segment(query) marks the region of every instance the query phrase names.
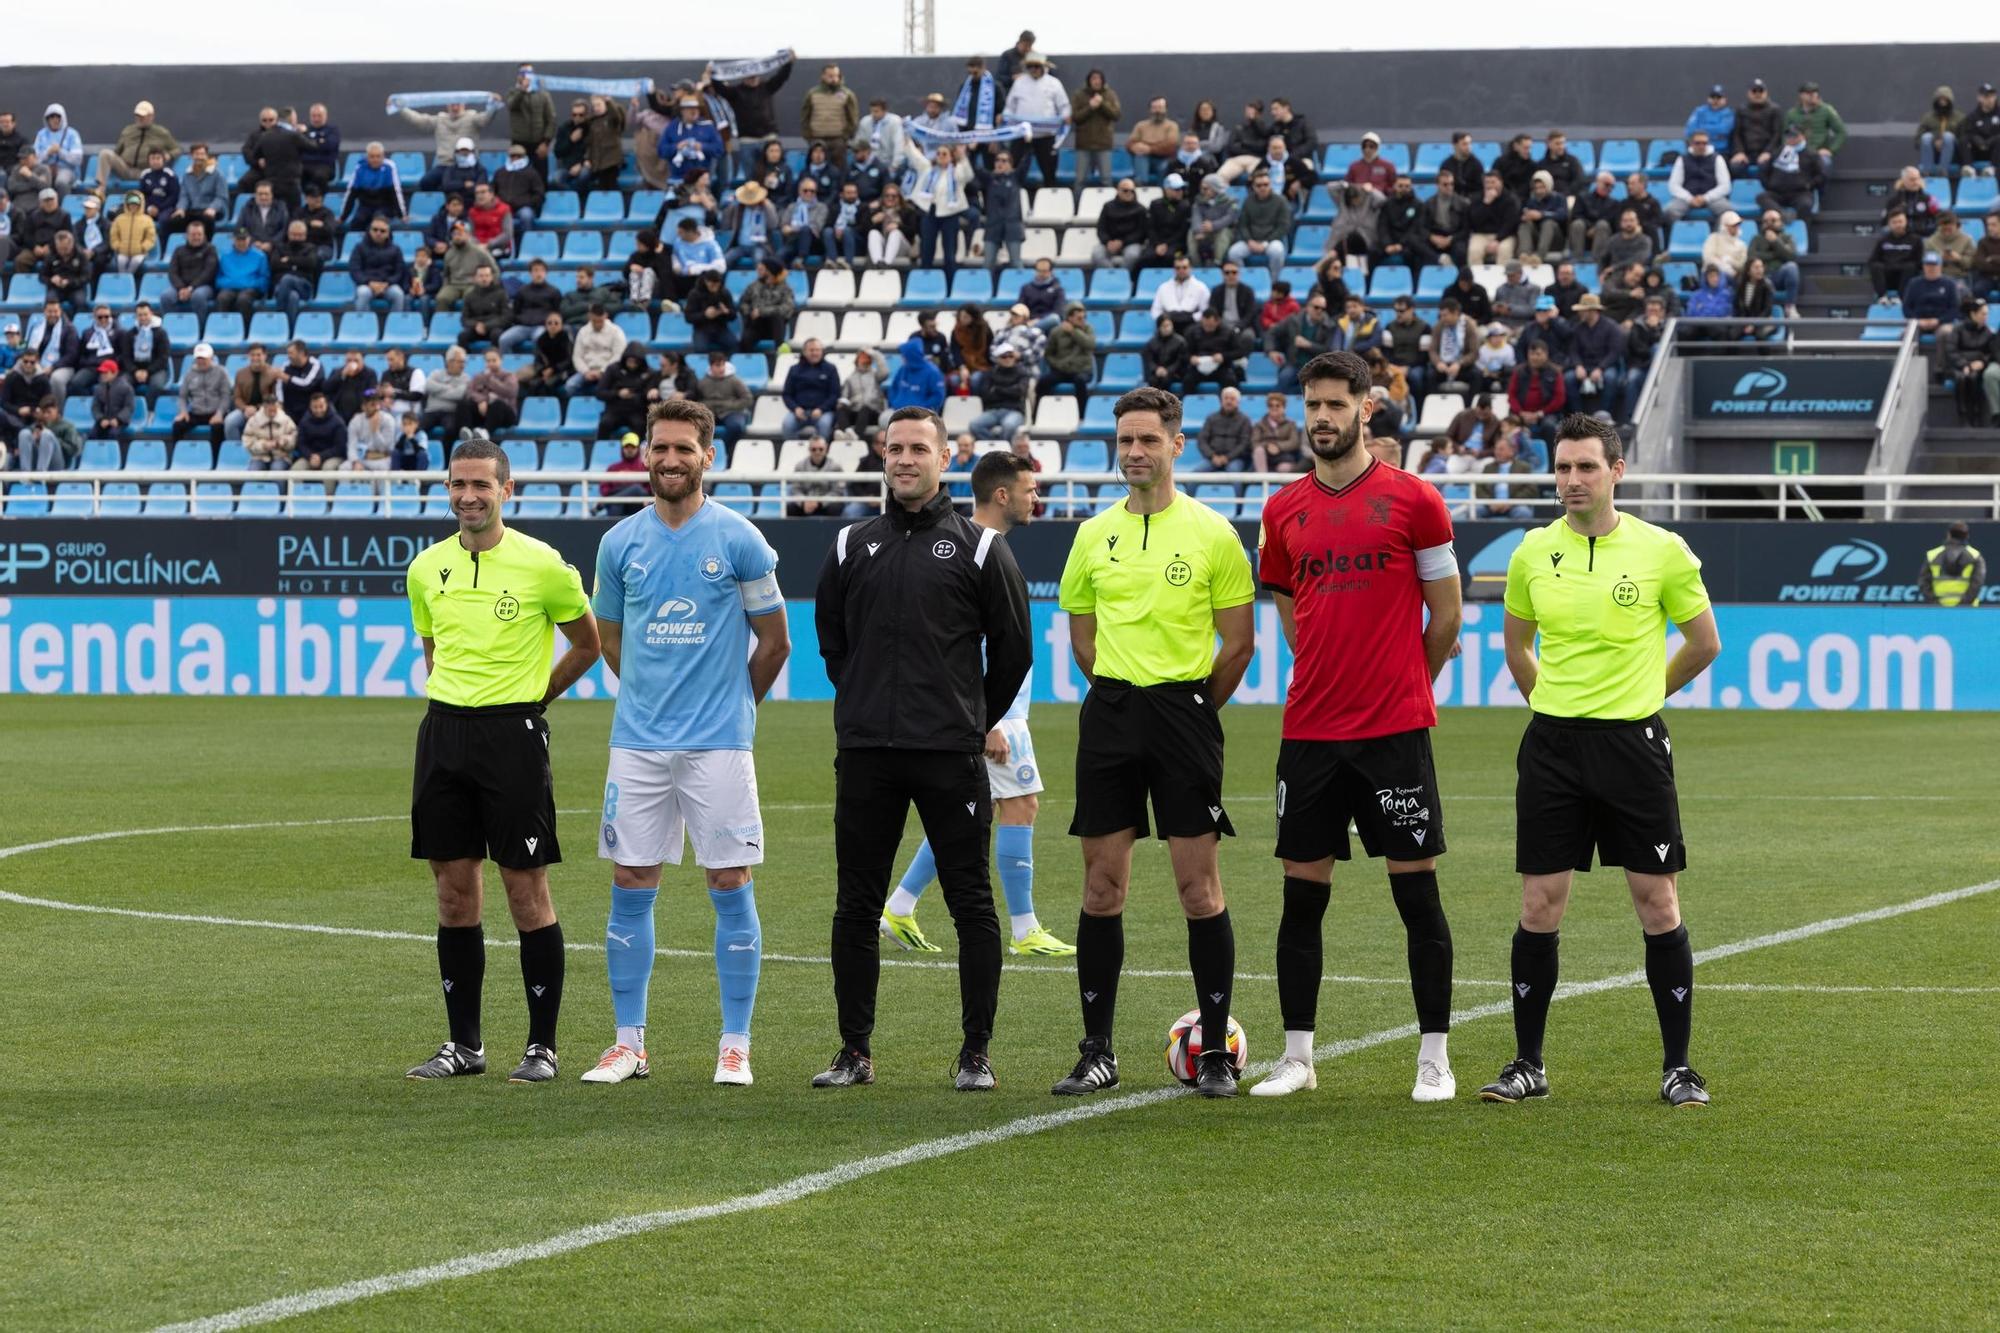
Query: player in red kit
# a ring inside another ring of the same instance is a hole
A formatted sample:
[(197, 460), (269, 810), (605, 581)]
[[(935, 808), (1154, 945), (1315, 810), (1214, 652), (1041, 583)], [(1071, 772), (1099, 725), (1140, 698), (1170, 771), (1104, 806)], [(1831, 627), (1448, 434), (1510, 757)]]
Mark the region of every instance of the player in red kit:
[(1330, 896), (1333, 862), (1350, 859), (1349, 820), (1358, 827), (1366, 854), (1385, 858), (1394, 901), (1406, 928), (1411, 979), (1421, 1037), (1414, 1100), (1449, 1101), (1456, 1089), (1446, 1050), (1453, 950), (1434, 871), (1446, 845), (1429, 735), (1437, 720), (1431, 685), (1453, 650), (1461, 622), (1461, 591), (1449, 515), (1437, 489), (1413, 475), (1383, 464), (1360, 446), (1371, 410), (1369, 366), (1353, 353), (1336, 352), (1313, 359), (1300, 373), (1314, 471), (1276, 494), (1265, 506), (1259, 540), (1259, 580), (1274, 596), (1294, 662), (1277, 769), (1277, 854), (1284, 868), (1284, 899), (1277, 944), (1278, 987), (1285, 1030), (1285, 1058), (1251, 1095), (1279, 1096), (1316, 1086), (1312, 1040), (1322, 968), (1321, 924)]

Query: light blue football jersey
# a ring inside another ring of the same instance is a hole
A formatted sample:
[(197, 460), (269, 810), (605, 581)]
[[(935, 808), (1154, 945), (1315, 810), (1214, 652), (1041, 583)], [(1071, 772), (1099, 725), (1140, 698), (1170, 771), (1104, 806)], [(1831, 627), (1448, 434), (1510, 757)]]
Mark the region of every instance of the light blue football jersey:
[(751, 749), (756, 712), (747, 664), (751, 645), (750, 617), (784, 612), (773, 578), (778, 556), (748, 519), (710, 500), (678, 532), (668, 527), (651, 505), (617, 523), (600, 542), (592, 607), (598, 619), (622, 622), (620, 686), (610, 743), (613, 747), (659, 751)]
[(1032, 668), (1025, 677), (1015, 699), (1003, 715), (1001, 721), (1019, 720), (1024, 722), (1028, 719), (1033, 681), (1033, 673)]

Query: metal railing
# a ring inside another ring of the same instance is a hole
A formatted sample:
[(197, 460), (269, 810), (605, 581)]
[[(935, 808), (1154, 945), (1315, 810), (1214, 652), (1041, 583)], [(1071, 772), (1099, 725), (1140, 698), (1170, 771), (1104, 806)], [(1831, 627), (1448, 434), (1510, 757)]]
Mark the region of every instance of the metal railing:
[[(446, 498), (427, 489), (447, 479), (443, 471), (303, 473), (150, 471), (6, 473), (0, 518), (30, 522), (39, 517), (133, 516), (219, 518), (450, 518)], [(1875, 508), (1976, 519), (2000, 519), (2000, 475), (1825, 475), (1631, 472), (1621, 485), (1620, 508), (1662, 521), (1737, 515), (1814, 522), (1830, 517), (1861, 517)], [(884, 499), (878, 475), (847, 473), (836, 479), (804, 478), (796, 472), (714, 471), (706, 479), (712, 500), (756, 517), (780, 517), (793, 501), (823, 500), (822, 515), (879, 511)], [(644, 496), (613, 500), (600, 494), (602, 485), (645, 484), (643, 474), (576, 471), (516, 472), (515, 518), (575, 518), (628, 512), (646, 502)], [(1440, 489), (1456, 518), (1505, 518), (1498, 489), (1531, 486), (1543, 493), (1532, 500), (1507, 499), (1506, 508), (1525, 504), (1537, 521), (1558, 515), (1553, 474), (1420, 473), (1420, 479)], [(1230, 473), (1203, 471), (1177, 474), (1181, 490), (1233, 517), (1255, 518), (1274, 492), (1301, 479), (1301, 473)], [(1121, 474), (1104, 471), (1038, 473), (1040, 495), (1053, 517), (1081, 517), (1116, 504), (1125, 494)], [(243, 495), (236, 486), (276, 482), (276, 493)], [(831, 481), (844, 489), (832, 497), (810, 493)], [(185, 486), (185, 494), (152, 494), (155, 485)], [(525, 487), (550, 484), (558, 493), (523, 495)], [(231, 488), (228, 493), (197, 494), (199, 484)], [(964, 484), (965, 473), (951, 473), (946, 484)], [(54, 494), (61, 484), (77, 488), (64, 496)], [(46, 488), (23, 493), (22, 485)]]

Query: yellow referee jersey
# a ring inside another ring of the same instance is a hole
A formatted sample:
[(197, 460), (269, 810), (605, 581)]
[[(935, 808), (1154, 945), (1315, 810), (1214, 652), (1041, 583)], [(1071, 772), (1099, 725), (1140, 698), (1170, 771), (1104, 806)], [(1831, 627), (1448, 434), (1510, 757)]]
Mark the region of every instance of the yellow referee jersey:
[(434, 641), (434, 662), (428, 685), (428, 697), (440, 703), (470, 708), (541, 702), (551, 674), (555, 625), (580, 619), (590, 608), (579, 574), (554, 547), (508, 528), (497, 545), (483, 553), (466, 550), (456, 534), (423, 550), (409, 565), (405, 579), (416, 633)]
[(1530, 706), (1538, 713), (1558, 717), (1639, 720), (1656, 714), (1664, 704), (1667, 624), (1684, 624), (1709, 609), (1710, 601), (1700, 574), (1701, 563), (1679, 535), (1623, 513), (1615, 529), (1603, 536), (1587, 538), (1562, 518), (1527, 533), (1509, 561), (1504, 605), (1509, 614), (1537, 623), (1540, 637), (1539, 670)]

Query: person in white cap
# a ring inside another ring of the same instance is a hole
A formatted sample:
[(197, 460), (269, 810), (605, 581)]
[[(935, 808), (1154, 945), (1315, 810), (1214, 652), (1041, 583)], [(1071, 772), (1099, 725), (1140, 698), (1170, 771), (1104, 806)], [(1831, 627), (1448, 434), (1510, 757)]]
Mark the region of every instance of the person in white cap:
[(220, 444), (223, 438), (225, 418), (232, 403), (232, 383), (226, 372), (216, 364), (213, 346), (204, 342), (194, 346), (191, 363), (184, 372), (178, 394), (179, 408), (174, 420), (172, 438), (177, 441), (193, 431), (208, 429), (213, 443)]
[(75, 186), (84, 168), (84, 152), (80, 135), (69, 122), (64, 104), (53, 102), (46, 107), (43, 118), (44, 127), (36, 133), (33, 146), (36, 158), (52, 172), (54, 188), (64, 192)]
[(156, 121), (154, 104), (141, 100), (133, 108), (134, 121), (122, 129), (113, 147), (102, 150), (98, 153), (96, 192), (101, 198), (112, 180), (138, 180), (148, 168), (148, 153), (156, 148), (162, 151), (170, 163), (180, 153), (180, 146), (170, 131)]
[(1349, 163), (1345, 173), (1346, 183), (1364, 186), (1379, 197), (1387, 197), (1398, 175), (1397, 168), (1380, 155), (1381, 137), (1372, 131), (1363, 134), (1360, 143), (1361, 157)]
[(456, 143), (452, 160), (447, 164), (432, 167), (423, 175), (424, 188), (441, 190), (449, 196), (456, 195), (470, 206), (475, 185), (490, 182), (490, 175), (479, 158), (475, 141), (468, 137), (461, 137)]
[(1708, 133), (1698, 129), (1687, 140), (1686, 151), (1675, 162), (1668, 181), (1670, 199), (1663, 211), (1667, 222), (1678, 222), (1690, 211), (1699, 208), (1720, 209), (1729, 199), (1732, 184), (1728, 164), (1714, 148)]
[(433, 132), (435, 146), (432, 170), (422, 178), (419, 189), (436, 189), (432, 174), (452, 162), (460, 138), (475, 138), (505, 104), (496, 96), (488, 93), (486, 105), (476, 112), (462, 102), (449, 102), (442, 113), (426, 113), (404, 108), (395, 113), (407, 124)]
[(1713, 265), (1721, 269), (1725, 275), (1732, 280), (1741, 272), (1747, 259), (1748, 248), (1740, 233), (1741, 217), (1735, 211), (1722, 213), (1718, 228), (1703, 242), (1702, 261), (1704, 266)]

